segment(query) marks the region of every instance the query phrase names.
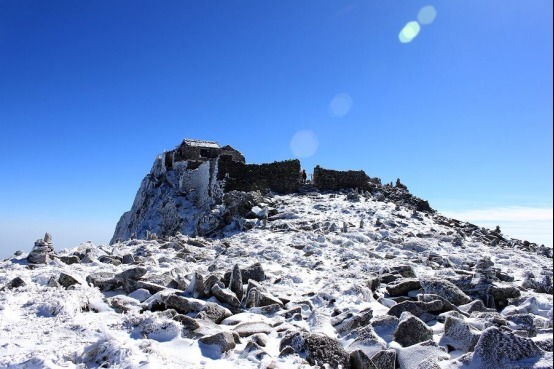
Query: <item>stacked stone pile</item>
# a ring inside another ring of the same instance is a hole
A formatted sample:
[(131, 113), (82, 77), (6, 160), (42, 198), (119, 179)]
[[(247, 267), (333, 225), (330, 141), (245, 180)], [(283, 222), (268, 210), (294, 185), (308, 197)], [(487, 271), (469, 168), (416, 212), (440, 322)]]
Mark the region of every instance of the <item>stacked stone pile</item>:
[(34, 247), (30, 253), (27, 258), (28, 262), (34, 264), (47, 264), (48, 262), (55, 254), (52, 241), (52, 237), (49, 233), (45, 233), (45, 238), (39, 239), (35, 242)]

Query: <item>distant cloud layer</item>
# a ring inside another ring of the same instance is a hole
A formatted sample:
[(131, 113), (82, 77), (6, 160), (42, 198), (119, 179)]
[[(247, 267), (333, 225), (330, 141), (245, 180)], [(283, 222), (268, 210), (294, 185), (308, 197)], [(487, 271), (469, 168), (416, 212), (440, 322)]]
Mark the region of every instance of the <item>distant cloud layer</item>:
[(443, 211), (442, 213), (446, 216), (464, 221), (467, 221), (488, 228), (493, 228), (498, 225), (501, 229), (502, 233), (510, 237), (526, 240), (549, 246), (553, 245), (553, 208), (543, 208), (512, 206), (508, 207), (498, 207), (457, 211)]

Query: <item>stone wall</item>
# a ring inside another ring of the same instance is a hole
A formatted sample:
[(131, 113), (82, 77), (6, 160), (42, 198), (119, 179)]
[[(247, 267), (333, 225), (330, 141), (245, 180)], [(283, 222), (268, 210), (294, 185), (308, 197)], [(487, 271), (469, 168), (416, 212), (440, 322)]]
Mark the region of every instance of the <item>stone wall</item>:
[(300, 185), (300, 174), (301, 166), (299, 160), (290, 160), (265, 164), (246, 164), (232, 160), (231, 156), (220, 156), (218, 163), (218, 180), (225, 180), (225, 192), (234, 190), (243, 191), (265, 190), (268, 189), (278, 193), (291, 193), (296, 191)]
[(321, 168), (319, 165), (314, 168), (313, 179), (314, 186), (320, 190), (336, 190), (353, 188), (357, 188), (361, 190), (370, 190), (369, 181), (370, 179), (364, 171), (342, 171), (332, 170)]

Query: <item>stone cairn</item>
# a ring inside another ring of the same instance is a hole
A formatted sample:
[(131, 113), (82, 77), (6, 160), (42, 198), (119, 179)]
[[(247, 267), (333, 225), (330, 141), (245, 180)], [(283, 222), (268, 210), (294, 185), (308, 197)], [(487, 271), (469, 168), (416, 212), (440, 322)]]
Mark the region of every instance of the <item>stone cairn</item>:
[(39, 239), (35, 242), (34, 247), (30, 254), (28, 255), (27, 260), (29, 263), (38, 264), (47, 264), (51, 257), (54, 251), (52, 240), (52, 236), (47, 232), (43, 239)]

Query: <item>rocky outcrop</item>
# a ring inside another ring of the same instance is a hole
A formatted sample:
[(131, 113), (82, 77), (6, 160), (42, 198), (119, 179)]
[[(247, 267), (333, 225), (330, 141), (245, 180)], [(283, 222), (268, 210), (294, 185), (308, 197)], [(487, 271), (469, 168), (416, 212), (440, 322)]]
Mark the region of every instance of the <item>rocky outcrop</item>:
[(142, 181), (130, 210), (122, 215), (116, 227), (111, 243), (132, 238), (147, 239), (152, 236), (159, 237), (173, 236), (177, 233), (206, 236), (222, 230), (224, 227), (232, 225), (241, 229), (245, 225), (232, 222), (235, 215), (233, 205), (224, 200), (225, 193), (237, 190), (249, 192), (259, 190), (264, 191), (269, 190), (282, 193), (296, 192), (300, 184), (300, 161), (292, 160), (267, 164), (245, 164), (243, 155), (229, 146), (221, 147), (216, 142), (192, 140), (185, 140), (180, 146), (157, 157), (150, 171)]

